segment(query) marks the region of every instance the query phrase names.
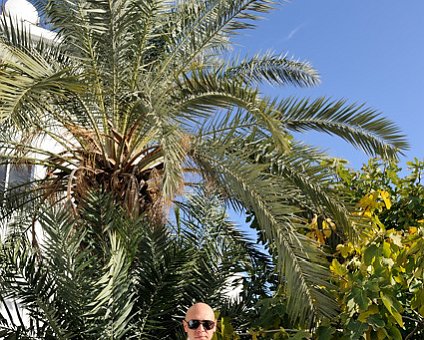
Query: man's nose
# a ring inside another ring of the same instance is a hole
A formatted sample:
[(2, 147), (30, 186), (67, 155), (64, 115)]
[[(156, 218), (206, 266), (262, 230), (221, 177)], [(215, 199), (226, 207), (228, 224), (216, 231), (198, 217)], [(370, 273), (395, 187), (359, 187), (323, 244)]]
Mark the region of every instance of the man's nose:
[(199, 326), (197, 329), (197, 331), (202, 332), (206, 331), (206, 329), (205, 329), (203, 324), (201, 322)]

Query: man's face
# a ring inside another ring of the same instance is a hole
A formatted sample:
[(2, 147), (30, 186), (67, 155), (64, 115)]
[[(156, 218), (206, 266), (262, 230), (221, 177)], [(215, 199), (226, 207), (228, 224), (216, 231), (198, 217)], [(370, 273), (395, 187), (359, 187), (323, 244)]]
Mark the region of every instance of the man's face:
[[(183, 322), (185, 332), (187, 333), (189, 340), (211, 340), (216, 329), (215, 319), (213, 310), (207, 305), (202, 303), (198, 303), (193, 306), (189, 309)], [(191, 325), (192, 329), (189, 327)], [(196, 328), (192, 328), (196, 326)]]

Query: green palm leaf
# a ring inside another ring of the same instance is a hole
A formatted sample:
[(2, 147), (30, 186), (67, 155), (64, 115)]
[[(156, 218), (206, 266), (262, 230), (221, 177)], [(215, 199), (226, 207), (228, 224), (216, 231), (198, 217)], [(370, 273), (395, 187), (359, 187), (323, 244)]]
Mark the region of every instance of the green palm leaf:
[[(291, 192), (284, 191), (284, 199), (281, 200), (282, 193), (279, 189), (283, 184), (279, 178), (266, 173), (267, 164), (259, 165), (249, 164), (242, 154), (226, 155), (224, 163), (222, 158), (217, 158), (220, 149), (214, 148), (212, 152), (206, 152), (206, 148), (201, 152), (204, 171), (209, 173), (208, 169), (220, 169), (220, 175), (216, 179), (222, 187), (226, 188), (228, 195), (236, 198), (255, 213), (266, 240), (275, 244), (280, 271), (287, 283), (287, 287), (289, 294), (289, 308), (292, 319), (299, 318), (300, 322), (311, 321), (315, 315), (331, 317), (337, 314), (337, 306), (331, 295), (320, 287), (331, 287), (324, 254), (319, 251), (312, 241), (297, 231), (300, 227), (300, 221), (294, 214), (296, 208), (284, 203)], [(206, 159), (205, 154), (216, 156)], [(293, 194), (297, 193), (294, 189)]]
[(271, 85), (287, 85), (287, 84), (299, 86), (313, 86), (319, 84), (319, 77), (316, 71), (307, 63), (289, 59), (284, 55), (275, 55), (269, 53), (262, 55), (257, 55), (245, 60), (228, 65), (225, 69), (224, 78), (235, 79), (240, 79), (249, 84), (265, 82)]
[(347, 105), (345, 100), (331, 102), (325, 98), (320, 98), (313, 101), (288, 99), (281, 102), (276, 109), (280, 112), (283, 125), (292, 130), (297, 131), (314, 130), (337, 135), (353, 145), (371, 155), (377, 154), (386, 158), (395, 157), (398, 152), (405, 149), (409, 146), (397, 127), (379, 114), (374, 110), (364, 107), (364, 105)]

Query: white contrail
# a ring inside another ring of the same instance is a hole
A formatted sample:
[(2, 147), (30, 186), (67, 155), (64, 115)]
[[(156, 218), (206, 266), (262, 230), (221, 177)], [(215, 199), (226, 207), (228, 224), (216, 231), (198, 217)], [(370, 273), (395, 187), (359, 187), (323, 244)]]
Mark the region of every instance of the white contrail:
[(295, 28), (291, 31), (290, 32), (287, 36), (285, 40), (287, 41), (293, 38), (295, 34), (297, 34), (306, 24), (304, 23), (300, 25)]

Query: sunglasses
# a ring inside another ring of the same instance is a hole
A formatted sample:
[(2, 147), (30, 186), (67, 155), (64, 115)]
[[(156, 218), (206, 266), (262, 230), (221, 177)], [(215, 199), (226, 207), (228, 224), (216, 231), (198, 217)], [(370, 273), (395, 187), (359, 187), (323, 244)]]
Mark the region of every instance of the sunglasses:
[(215, 322), (211, 320), (188, 320), (190, 321), (186, 321), (188, 328), (193, 330), (198, 328), (201, 324), (203, 326), (205, 330), (210, 330), (214, 328), (215, 324)]

